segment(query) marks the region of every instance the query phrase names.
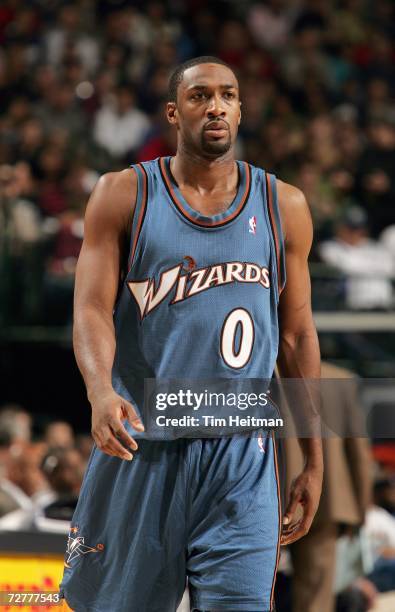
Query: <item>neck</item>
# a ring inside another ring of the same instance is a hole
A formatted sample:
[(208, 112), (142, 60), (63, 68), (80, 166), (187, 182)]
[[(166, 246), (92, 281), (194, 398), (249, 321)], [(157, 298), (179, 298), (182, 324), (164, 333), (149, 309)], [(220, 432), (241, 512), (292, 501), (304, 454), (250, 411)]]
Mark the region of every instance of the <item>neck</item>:
[(189, 187), (195, 189), (200, 192), (211, 192), (219, 190), (231, 190), (237, 185), (238, 179), (238, 173), (237, 166), (235, 162), (233, 148), (223, 155), (214, 159), (206, 158), (192, 152), (186, 150), (181, 146), (179, 146), (176, 154), (171, 160), (170, 167), (172, 173), (180, 188), (185, 187)]

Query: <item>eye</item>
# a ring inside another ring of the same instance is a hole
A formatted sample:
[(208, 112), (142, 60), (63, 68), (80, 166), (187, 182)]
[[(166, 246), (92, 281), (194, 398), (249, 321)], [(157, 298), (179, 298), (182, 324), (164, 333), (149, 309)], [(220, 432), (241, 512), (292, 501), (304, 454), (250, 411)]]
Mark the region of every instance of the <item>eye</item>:
[(235, 94), (233, 92), (229, 91), (224, 93), (224, 97), (229, 100), (233, 99), (235, 96)]
[(192, 94), (191, 99), (196, 100), (201, 100), (204, 96), (203, 92), (196, 92)]

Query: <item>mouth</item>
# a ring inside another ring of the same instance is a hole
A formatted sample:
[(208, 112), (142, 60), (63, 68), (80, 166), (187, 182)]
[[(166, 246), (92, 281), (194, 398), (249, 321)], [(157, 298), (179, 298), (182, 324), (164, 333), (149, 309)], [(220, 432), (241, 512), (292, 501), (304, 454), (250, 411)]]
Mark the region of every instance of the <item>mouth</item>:
[(229, 129), (226, 123), (222, 121), (217, 121), (215, 122), (211, 122), (205, 126), (204, 131), (207, 135), (216, 138), (221, 138), (227, 135)]

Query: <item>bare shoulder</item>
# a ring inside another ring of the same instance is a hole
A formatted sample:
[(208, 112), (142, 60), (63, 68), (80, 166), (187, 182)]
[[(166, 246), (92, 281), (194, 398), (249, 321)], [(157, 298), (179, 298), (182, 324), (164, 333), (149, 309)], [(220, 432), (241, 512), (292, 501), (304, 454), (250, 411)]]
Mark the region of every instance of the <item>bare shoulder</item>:
[(97, 184), (101, 189), (106, 190), (118, 191), (121, 195), (124, 192), (130, 194), (130, 189), (133, 185), (135, 189), (137, 184), (137, 179), (136, 174), (133, 168), (128, 168), (123, 170), (115, 172), (108, 172), (102, 175), (99, 179)]
[(297, 236), (300, 240), (303, 235), (309, 240), (312, 233), (312, 221), (309, 207), (304, 194), (300, 189), (293, 185), (277, 179), (277, 192), (279, 209), (286, 243), (292, 242)]
[(137, 187), (137, 179), (135, 171), (130, 168), (117, 172), (109, 172), (102, 175), (95, 186), (94, 193), (96, 200), (103, 201), (108, 203), (108, 199), (111, 198), (110, 203), (112, 204), (111, 209), (115, 211), (127, 206), (129, 213), (135, 204)]
[(95, 223), (101, 223), (99, 222), (127, 230), (135, 205), (137, 190), (137, 177), (135, 172), (131, 167), (118, 172), (109, 172), (102, 175), (97, 182), (88, 202), (85, 219), (86, 224)]

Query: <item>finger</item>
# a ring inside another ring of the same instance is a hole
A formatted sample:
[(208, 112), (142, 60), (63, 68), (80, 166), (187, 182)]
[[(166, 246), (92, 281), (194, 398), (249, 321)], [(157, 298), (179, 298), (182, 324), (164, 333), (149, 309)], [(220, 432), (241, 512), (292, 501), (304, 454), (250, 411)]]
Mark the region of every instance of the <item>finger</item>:
[[(117, 456), (124, 459), (131, 460), (133, 456), (124, 446), (117, 441), (108, 424), (103, 426), (98, 426), (92, 427), (91, 432), (96, 444), (99, 449), (108, 454), (112, 456)], [(111, 442), (114, 441), (114, 444)]]
[(302, 529), (302, 521), (300, 520), (292, 526), (292, 528), (287, 531), (283, 532), (280, 539), (280, 544), (283, 546), (291, 544), (296, 541), (304, 535), (304, 529)]
[(107, 445), (107, 433), (102, 429), (104, 428), (95, 428), (97, 429), (92, 429), (92, 435), (95, 441), (97, 448), (107, 454), (116, 456), (114, 455), (116, 454), (112, 451), (110, 449)]
[(109, 455), (114, 455), (114, 453), (106, 444), (104, 440), (104, 437), (97, 434), (95, 436), (95, 440), (97, 448), (103, 452), (104, 452)]
[(92, 427), (91, 432), (91, 434), (97, 447), (98, 447), (100, 450), (103, 445), (103, 438), (101, 432), (101, 430)]
[(101, 451), (110, 456), (118, 456), (117, 454), (110, 449), (110, 447), (103, 445), (100, 449)]
[(295, 492), (291, 492), (291, 497), (283, 517), (283, 525), (287, 525), (290, 524), (293, 518), (295, 512), (299, 503), (300, 503), (300, 494)]
[(133, 460), (133, 455), (128, 451), (125, 448), (115, 437), (109, 427), (107, 427), (107, 432), (103, 436), (103, 450), (106, 449), (104, 452), (109, 452), (109, 454), (113, 454), (123, 459), (129, 460)]
[(297, 520), (297, 521), (286, 526), (283, 526), (281, 533), (285, 535), (288, 535), (294, 532), (300, 525), (302, 521), (302, 519)]
[(136, 411), (132, 405), (128, 401), (124, 401), (122, 405), (125, 416), (130, 424), (135, 430), (143, 432), (145, 429), (143, 424)]
[(313, 504), (311, 499), (306, 499), (308, 500), (303, 500), (303, 515), (301, 519), (301, 527), (305, 529), (307, 534), (309, 530), (313, 521), (315, 515), (316, 509)]
[(121, 421), (118, 421), (114, 419), (109, 424), (112, 431), (115, 436), (119, 437), (126, 447), (130, 447), (133, 450), (137, 450), (138, 446), (136, 441), (131, 437), (123, 425)]
[(115, 457), (129, 461), (133, 460), (133, 454), (129, 452), (124, 449), (122, 451), (115, 448), (111, 445), (110, 444), (108, 445), (104, 445), (101, 450), (107, 454)]
[(296, 528), (300, 525), (302, 519), (300, 519), (288, 525), (282, 527), (281, 533), (285, 535), (289, 535), (289, 534), (294, 532)]
[(287, 530), (285, 528), (283, 534), (281, 541), (281, 544), (284, 545), (290, 544), (296, 541), (302, 537), (307, 534), (311, 526), (313, 517), (312, 513), (306, 513), (292, 528)]
[(288, 535), (292, 532), (295, 532), (295, 528), (306, 533), (308, 532), (310, 528), (314, 518), (316, 510), (310, 499), (300, 499), (299, 502), (303, 509), (303, 515), (295, 524), (283, 527), (283, 531), (284, 535)]
[(112, 451), (110, 447), (105, 446), (102, 450), (104, 453), (112, 457), (115, 457), (124, 460), (128, 461), (132, 461), (133, 457), (134, 456), (130, 454), (128, 457), (125, 453), (125, 455), (120, 455), (117, 453)]
[(133, 454), (127, 450), (125, 448), (112, 434), (112, 438), (109, 438), (106, 445), (113, 454), (118, 457), (122, 459), (129, 460), (129, 461), (133, 459)]
[(306, 531), (301, 528), (297, 529), (294, 533), (287, 536), (283, 536), (280, 541), (281, 546), (286, 546), (294, 543), (306, 535)]

